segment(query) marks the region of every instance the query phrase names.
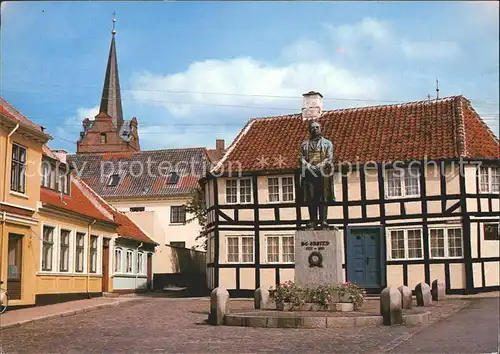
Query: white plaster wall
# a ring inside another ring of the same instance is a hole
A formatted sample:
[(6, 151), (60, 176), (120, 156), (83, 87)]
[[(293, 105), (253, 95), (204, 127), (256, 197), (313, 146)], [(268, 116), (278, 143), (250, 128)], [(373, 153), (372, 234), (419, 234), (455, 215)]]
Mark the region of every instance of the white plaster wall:
[[(145, 212), (154, 212), (154, 230), (152, 237), (159, 243), (168, 244), (173, 241), (186, 242), (186, 248), (191, 248), (196, 245), (197, 249), (203, 244), (203, 240), (196, 241), (196, 237), (199, 235), (200, 227), (197, 220), (184, 224), (175, 224), (170, 221), (172, 206), (180, 206), (185, 204), (189, 201), (189, 197), (182, 199), (166, 199), (155, 201), (151, 200), (137, 201), (112, 201), (111, 204), (121, 211), (125, 212), (144, 229), (151, 229), (151, 225), (148, 225), (151, 219), (145, 217), (135, 216), (136, 212), (130, 212), (130, 207), (145, 207)], [(189, 220), (193, 215), (187, 214), (185, 219)], [(161, 229), (164, 229), (164, 240), (163, 238)]]

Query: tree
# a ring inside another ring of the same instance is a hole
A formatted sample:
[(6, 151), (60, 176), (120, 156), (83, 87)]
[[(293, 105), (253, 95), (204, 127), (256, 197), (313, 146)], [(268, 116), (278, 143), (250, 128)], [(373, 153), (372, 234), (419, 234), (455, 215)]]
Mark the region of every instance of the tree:
[(192, 194), (191, 199), (186, 205), (186, 213), (193, 215), (192, 217), (187, 220), (188, 223), (197, 220), (201, 228), (199, 235), (196, 237), (196, 241), (203, 239), (204, 241), (202, 247), (206, 252), (207, 248), (206, 228), (207, 226), (207, 210), (206, 205), (204, 187), (199, 187), (194, 190)]

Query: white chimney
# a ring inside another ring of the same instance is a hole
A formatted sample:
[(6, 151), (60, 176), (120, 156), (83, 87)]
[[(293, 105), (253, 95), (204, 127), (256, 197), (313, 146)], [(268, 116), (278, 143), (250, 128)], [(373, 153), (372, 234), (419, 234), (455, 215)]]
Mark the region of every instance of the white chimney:
[(322, 113), (323, 109), (323, 103), (322, 99), (323, 97), (321, 93), (313, 91), (303, 94), (302, 119), (316, 119), (320, 117)]

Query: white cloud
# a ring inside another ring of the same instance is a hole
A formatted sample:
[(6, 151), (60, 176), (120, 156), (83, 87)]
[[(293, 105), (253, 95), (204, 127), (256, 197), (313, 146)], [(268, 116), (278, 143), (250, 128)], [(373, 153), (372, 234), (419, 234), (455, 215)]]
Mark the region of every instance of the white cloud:
[(400, 43), (401, 49), (406, 57), (414, 59), (442, 59), (448, 57), (455, 57), (460, 54), (460, 48), (458, 44), (454, 42), (440, 41), (420, 41), (412, 42), (408, 40), (404, 39)]
[(57, 135), (54, 137), (56, 138), (69, 140), (71, 136), (76, 136), (83, 129), (82, 124), (83, 119), (87, 118), (92, 119), (98, 114), (100, 106), (95, 106), (93, 107), (80, 107), (76, 109), (75, 115), (72, 116), (65, 119), (62, 126), (58, 126), (56, 131)]
[[(197, 105), (204, 105), (203, 112), (221, 110), (217, 105), (238, 106), (245, 106), (249, 105), (288, 109), (300, 113), (300, 99), (302, 93), (312, 90), (320, 91), (325, 97), (336, 97), (377, 98), (384, 90), (383, 80), (377, 76), (351, 71), (338, 65), (331, 61), (321, 60), (306, 62), (299, 62), (281, 66), (273, 66), (251, 58), (237, 58), (225, 60), (209, 60), (192, 63), (186, 71), (170, 75), (162, 75), (146, 72), (133, 76), (132, 83), (134, 99), (164, 106), (174, 116), (198, 119), (193, 114)], [(297, 100), (284, 99), (276, 96), (297, 97)], [(190, 102), (196, 105), (183, 104), (181, 102)], [(278, 114), (288, 113), (281, 110)], [(220, 94), (202, 94), (204, 93), (218, 93)], [(229, 93), (228, 96), (219, 93)]]
[(328, 31), (332, 39), (343, 46), (346, 47), (354, 46), (359, 44), (359, 42), (367, 40), (372, 41), (378, 44), (387, 44), (391, 39), (391, 29), (389, 23), (368, 17), (362, 19), (359, 23), (340, 25), (336, 27), (328, 24), (323, 25)]
[(325, 49), (320, 43), (314, 40), (301, 39), (294, 42), (290, 45), (286, 47), (282, 50), (281, 54), (284, 58), (289, 60), (293, 62), (301, 62), (314, 61), (322, 59), (326, 57)]

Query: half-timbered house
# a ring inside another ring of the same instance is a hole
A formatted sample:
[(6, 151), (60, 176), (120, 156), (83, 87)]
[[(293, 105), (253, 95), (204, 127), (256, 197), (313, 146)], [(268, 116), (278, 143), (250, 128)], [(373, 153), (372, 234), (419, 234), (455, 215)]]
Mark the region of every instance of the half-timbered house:
[(301, 203), (299, 159), (299, 146), (308, 136), (308, 125), (312, 119), (321, 123), (324, 136), (334, 143), (335, 181), (335, 200), (329, 204), (328, 223), (341, 231), (344, 251), (342, 260), (345, 278), (375, 292), (386, 286), (406, 285), (413, 289), (418, 282), (440, 279), (445, 280), (447, 293), (473, 293), (499, 289), (499, 187), (500, 183), (499, 154), (499, 141), (465, 97), (459, 96), (400, 104), (323, 111), (321, 93), (311, 92), (304, 95), (302, 113), (283, 116), (250, 119), (228, 148), (226, 153), (203, 182), (208, 210), (208, 258), (207, 271), (209, 288), (223, 286), (231, 292), (250, 295), (257, 287), (268, 288), (282, 281), (294, 279), (294, 235), (296, 230), (303, 229), (309, 217), (307, 207)]

